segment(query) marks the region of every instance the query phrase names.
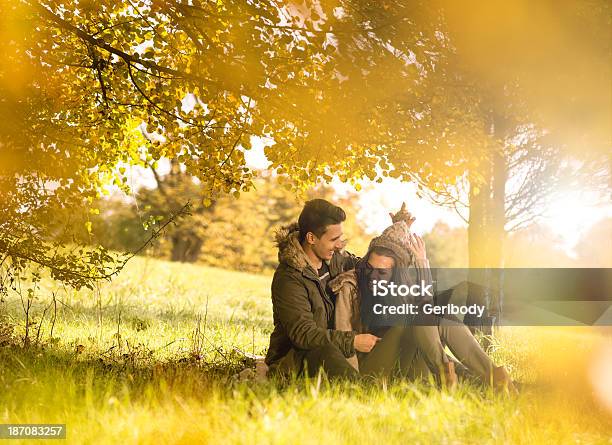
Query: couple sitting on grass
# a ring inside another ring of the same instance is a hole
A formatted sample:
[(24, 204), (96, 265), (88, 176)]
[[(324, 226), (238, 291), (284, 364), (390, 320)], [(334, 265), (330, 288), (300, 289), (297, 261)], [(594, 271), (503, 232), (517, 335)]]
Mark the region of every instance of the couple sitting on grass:
[[(495, 388), (514, 392), (515, 388), (505, 368), (494, 365), (466, 325), (453, 316), (417, 315), (408, 323), (387, 326), (369, 325), (367, 317), (360, 314), (364, 301), (373, 301), (373, 280), (385, 280), (398, 284), (411, 284), (408, 267), (416, 267), (417, 282), (432, 283), (424, 241), (409, 230), (415, 219), (403, 208), (392, 217), (392, 225), (372, 241), (365, 256), (361, 259), (344, 250), (342, 223), (347, 217), (341, 208), (321, 199), (306, 202), (296, 224), (282, 228), (276, 235), (279, 252), (279, 264), (272, 280), (272, 294), (274, 327), (265, 361), (269, 375), (316, 375), (321, 369), (331, 378), (356, 378), (360, 376), (401, 376), (412, 379), (433, 377), (440, 385), (451, 388), (457, 385), (457, 375), (474, 377)], [(436, 303), (436, 296), (427, 300), (416, 301), (417, 304)], [(457, 361), (445, 354), (444, 345), (448, 346)]]

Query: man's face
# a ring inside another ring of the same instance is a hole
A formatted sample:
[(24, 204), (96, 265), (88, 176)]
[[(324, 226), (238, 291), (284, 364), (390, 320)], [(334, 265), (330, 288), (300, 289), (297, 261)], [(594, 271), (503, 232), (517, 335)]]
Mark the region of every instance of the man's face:
[(343, 237), (342, 223), (329, 225), (324, 233), (319, 237), (311, 233), (307, 235), (308, 240), (313, 252), (314, 252), (320, 260), (329, 260), (333, 257), (334, 252), (341, 249), (343, 245), (342, 237)]
[(391, 257), (380, 255), (375, 252), (371, 252), (368, 258), (368, 263), (372, 269), (369, 278), (370, 284), (374, 280), (385, 280), (390, 281), (393, 275), (394, 259)]

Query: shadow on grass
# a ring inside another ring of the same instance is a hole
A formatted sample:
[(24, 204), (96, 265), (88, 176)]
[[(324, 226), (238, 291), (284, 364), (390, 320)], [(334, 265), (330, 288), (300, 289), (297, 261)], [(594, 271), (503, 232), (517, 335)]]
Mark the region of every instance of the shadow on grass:
[(195, 357), (186, 357), (174, 360), (159, 361), (134, 354), (108, 355), (97, 357), (55, 348), (45, 347), (8, 345), (0, 348), (0, 384), (3, 388), (0, 392), (0, 400), (13, 397), (31, 390), (40, 391), (46, 388), (61, 388), (61, 381), (67, 386), (75, 383), (80, 391), (86, 391), (86, 381), (91, 385), (89, 389), (100, 395), (108, 392), (109, 388), (129, 393), (131, 401), (141, 394), (170, 389), (174, 395), (189, 397), (199, 394), (207, 394), (215, 387), (224, 386), (235, 373), (244, 368), (244, 363), (238, 355), (225, 355), (233, 360), (207, 362)]

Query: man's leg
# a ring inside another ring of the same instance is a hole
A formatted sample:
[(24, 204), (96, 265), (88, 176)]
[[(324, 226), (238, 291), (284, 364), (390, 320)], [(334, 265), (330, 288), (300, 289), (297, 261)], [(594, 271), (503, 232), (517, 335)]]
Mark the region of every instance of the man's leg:
[(338, 347), (332, 344), (329, 344), (315, 349), (309, 350), (306, 354), (304, 359), (306, 363), (305, 371), (310, 376), (315, 376), (321, 368), (331, 378), (355, 378), (360, 374), (351, 366)]

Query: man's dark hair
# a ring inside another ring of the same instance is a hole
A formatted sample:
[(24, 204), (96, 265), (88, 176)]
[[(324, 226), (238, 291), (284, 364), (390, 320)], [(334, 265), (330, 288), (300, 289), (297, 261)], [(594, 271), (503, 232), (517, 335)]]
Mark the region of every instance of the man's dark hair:
[(346, 220), (346, 215), (343, 209), (323, 199), (314, 199), (306, 202), (302, 211), (298, 219), (299, 233), (300, 242), (304, 242), (307, 233), (311, 232), (320, 238), (325, 232), (328, 226), (338, 224)]

